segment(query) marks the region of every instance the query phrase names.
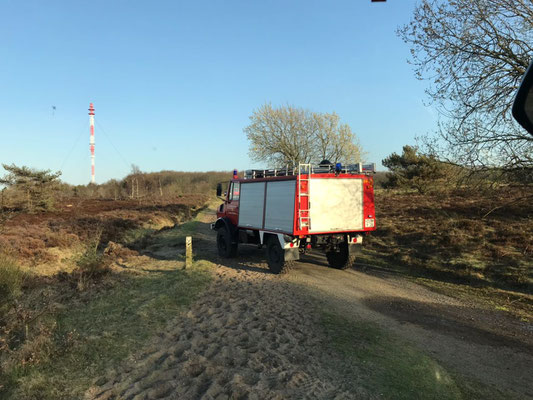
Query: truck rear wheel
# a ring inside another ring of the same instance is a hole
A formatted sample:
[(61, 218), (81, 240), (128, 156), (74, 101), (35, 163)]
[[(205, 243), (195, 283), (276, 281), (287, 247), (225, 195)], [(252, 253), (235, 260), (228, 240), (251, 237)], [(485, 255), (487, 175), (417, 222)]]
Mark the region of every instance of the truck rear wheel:
[(280, 274), (288, 272), (292, 267), (294, 263), (293, 261), (285, 261), (285, 251), (281, 246), (277, 237), (272, 237), (267, 240), (266, 253), (267, 261), (270, 271), (275, 274)]
[(354, 267), (355, 262), (355, 254), (350, 252), (348, 248), (348, 243), (341, 243), (339, 247), (339, 251), (326, 252), (326, 256), (330, 267), (342, 270)]
[(232, 243), (231, 235), (227, 228), (224, 226), (217, 230), (217, 247), (219, 256), (226, 258), (232, 257), (236, 256), (237, 252), (237, 244)]

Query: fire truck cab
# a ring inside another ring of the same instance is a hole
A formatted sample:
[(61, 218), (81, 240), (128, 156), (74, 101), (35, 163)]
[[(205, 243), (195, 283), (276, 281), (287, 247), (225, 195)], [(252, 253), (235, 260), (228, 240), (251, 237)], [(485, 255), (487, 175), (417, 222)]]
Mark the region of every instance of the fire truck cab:
[[(217, 211), (217, 221), (210, 226), (217, 232), (217, 250), (221, 257), (236, 257), (239, 244), (253, 244), (266, 248), (266, 257), (270, 270), (277, 274), (286, 272), (302, 254), (315, 248), (325, 252), (329, 265), (334, 268), (345, 269), (354, 265), (355, 256), (363, 241), (363, 233), (376, 230), (373, 181), (372, 175), (375, 171), (375, 164), (357, 164), (344, 166), (323, 161), (320, 165), (302, 164), (295, 168), (248, 170), (240, 177), (236, 170), (229, 182), (221, 204)], [(222, 183), (217, 188), (217, 196), (222, 196)]]

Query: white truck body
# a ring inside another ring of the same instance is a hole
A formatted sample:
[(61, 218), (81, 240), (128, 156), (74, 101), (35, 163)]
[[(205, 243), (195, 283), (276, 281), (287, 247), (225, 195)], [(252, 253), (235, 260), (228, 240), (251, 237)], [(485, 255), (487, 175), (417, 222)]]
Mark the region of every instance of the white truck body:
[[(363, 226), (363, 180), (351, 178), (329, 179), (314, 178), (309, 180), (310, 218), (310, 233), (322, 233), (361, 230)], [(296, 180), (268, 181), (257, 181), (241, 182), (240, 191), (239, 218), (238, 226), (244, 228), (292, 234), (294, 230), (295, 206), (297, 200), (296, 187)]]
[(310, 233), (324, 233), (336, 231), (351, 231), (363, 229), (363, 180), (350, 178), (342, 179), (324, 179), (316, 178), (310, 180), (310, 188), (309, 192), (310, 198)]

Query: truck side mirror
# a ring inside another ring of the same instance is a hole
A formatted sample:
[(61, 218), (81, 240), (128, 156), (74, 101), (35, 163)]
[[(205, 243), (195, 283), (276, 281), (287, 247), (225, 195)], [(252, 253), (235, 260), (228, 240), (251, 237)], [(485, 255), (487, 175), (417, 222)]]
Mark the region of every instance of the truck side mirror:
[(222, 184), (220, 183), (218, 183), (216, 189), (216, 193), (217, 197), (220, 197), (222, 194)]
[(512, 115), (519, 124), (531, 134), (533, 135), (533, 61), (528, 68), (518, 89), (512, 108)]

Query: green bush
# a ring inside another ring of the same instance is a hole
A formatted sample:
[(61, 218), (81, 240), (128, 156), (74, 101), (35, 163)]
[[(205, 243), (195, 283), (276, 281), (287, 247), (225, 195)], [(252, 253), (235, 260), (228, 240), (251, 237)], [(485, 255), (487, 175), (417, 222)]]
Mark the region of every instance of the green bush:
[(0, 254), (0, 302), (12, 299), (20, 295), (25, 274), (13, 258), (4, 254)]
[(55, 192), (58, 188), (60, 172), (53, 173), (49, 170), (38, 170), (24, 166), (20, 168), (14, 164), (8, 165), (2, 164), (3, 168), (9, 173), (3, 177), (0, 177), (0, 184), (5, 185), (8, 189), (8, 195), (17, 200), (16, 207), (21, 208), (29, 212), (40, 211), (45, 211), (53, 208)]
[(447, 166), (433, 156), (419, 153), (418, 148), (407, 145), (403, 147), (403, 151), (401, 155), (393, 153), (382, 161), (383, 165), (389, 169), (388, 181), (384, 183), (383, 187), (394, 188), (415, 189), (420, 193), (424, 193), (430, 190), (438, 187), (441, 182), (446, 176)]

